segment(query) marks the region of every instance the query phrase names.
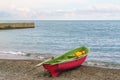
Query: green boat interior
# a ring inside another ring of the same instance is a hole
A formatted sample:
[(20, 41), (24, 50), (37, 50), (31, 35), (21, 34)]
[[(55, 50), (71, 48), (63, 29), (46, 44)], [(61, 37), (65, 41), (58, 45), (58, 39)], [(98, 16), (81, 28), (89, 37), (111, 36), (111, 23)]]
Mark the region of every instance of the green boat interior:
[[(56, 64), (69, 61), (75, 59), (82, 57), (87, 55), (88, 51), (89, 51), (87, 47), (83, 46), (82, 47), (76, 48), (65, 53), (64, 54), (53, 59), (51, 59), (45, 62), (44, 64)], [(79, 57), (74, 54), (77, 52), (81, 52), (84, 51), (85, 53), (80, 55)]]

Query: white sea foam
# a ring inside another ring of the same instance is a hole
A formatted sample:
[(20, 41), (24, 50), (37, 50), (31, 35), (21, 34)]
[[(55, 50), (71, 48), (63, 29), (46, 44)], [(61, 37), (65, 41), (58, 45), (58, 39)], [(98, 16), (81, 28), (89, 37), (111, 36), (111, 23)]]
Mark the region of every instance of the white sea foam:
[(44, 54), (36, 53), (26, 53), (18, 51), (0, 51), (0, 59), (29, 59), (40, 60), (44, 60), (45, 58), (46, 57), (42, 55)]
[(0, 54), (8, 54), (21, 55), (25, 55), (27, 54), (22, 52), (16, 51), (0, 51)]
[(99, 61), (88, 61), (87, 60), (86, 65), (91, 66), (101, 67), (106, 68), (116, 69), (120, 69), (120, 64), (115, 63), (111, 62), (107, 62)]

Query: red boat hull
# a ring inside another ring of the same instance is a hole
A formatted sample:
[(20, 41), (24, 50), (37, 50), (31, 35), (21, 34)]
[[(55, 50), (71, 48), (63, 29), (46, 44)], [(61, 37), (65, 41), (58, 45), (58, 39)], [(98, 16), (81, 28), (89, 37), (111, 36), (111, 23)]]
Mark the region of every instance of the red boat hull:
[(66, 70), (75, 68), (81, 65), (85, 60), (87, 56), (84, 56), (84, 57), (71, 61), (57, 64), (52, 65), (50, 64), (43, 64), (43, 67), (48, 71), (51, 73), (52, 77), (54, 77), (58, 76), (61, 72)]

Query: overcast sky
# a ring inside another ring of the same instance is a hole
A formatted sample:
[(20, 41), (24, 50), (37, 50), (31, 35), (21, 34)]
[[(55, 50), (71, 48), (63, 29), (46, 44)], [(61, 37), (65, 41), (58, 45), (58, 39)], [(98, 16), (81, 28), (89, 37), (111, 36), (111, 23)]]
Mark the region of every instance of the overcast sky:
[(0, 0), (0, 20), (120, 20), (120, 0)]

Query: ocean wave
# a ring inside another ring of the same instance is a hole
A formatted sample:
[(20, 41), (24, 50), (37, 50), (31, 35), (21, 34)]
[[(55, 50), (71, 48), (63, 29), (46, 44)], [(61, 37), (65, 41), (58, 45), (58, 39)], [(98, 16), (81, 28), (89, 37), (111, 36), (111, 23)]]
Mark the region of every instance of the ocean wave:
[(20, 55), (24, 55), (22, 56), (26, 55), (26, 53), (18, 51), (0, 51), (0, 54), (7, 54)]
[(39, 53), (27, 53), (19, 51), (0, 51), (0, 58), (5, 59), (30, 59), (39, 60), (43, 60), (49, 57), (50, 56), (52, 55), (50, 54), (51, 55), (47, 55)]
[(107, 68), (116, 69), (120, 69), (120, 63), (108, 62), (101, 61), (93, 60), (88, 60), (90, 61), (87, 61), (86, 60), (85, 65), (98, 67)]

